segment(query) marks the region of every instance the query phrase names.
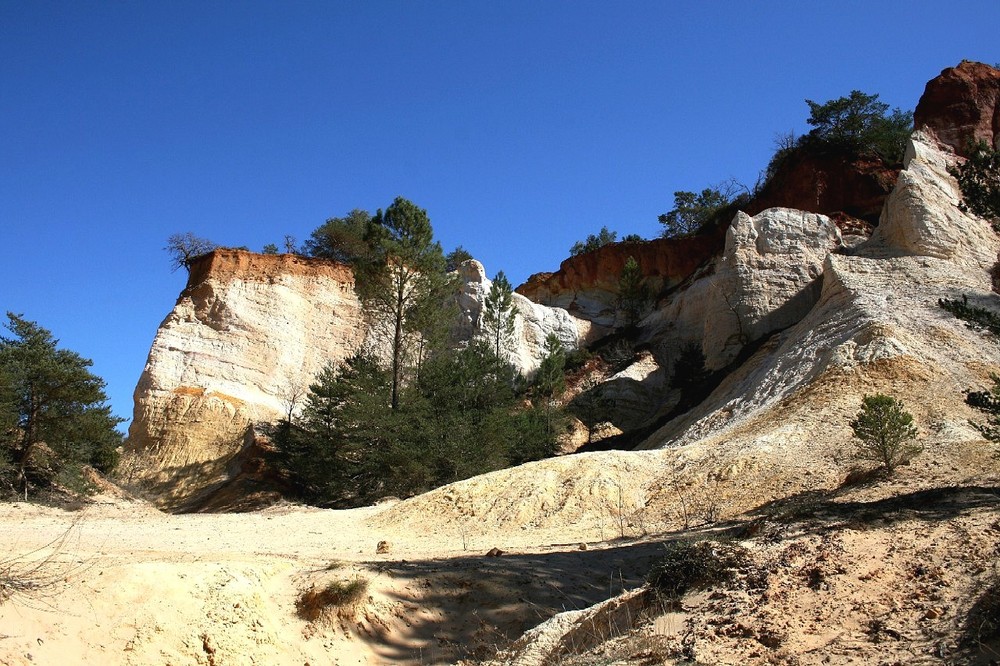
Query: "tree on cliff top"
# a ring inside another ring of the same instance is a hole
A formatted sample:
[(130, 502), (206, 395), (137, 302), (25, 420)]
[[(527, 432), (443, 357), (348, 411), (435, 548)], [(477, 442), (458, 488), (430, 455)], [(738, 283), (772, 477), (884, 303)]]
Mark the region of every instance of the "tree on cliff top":
[(309, 256), (325, 258), (351, 265), (355, 264), (369, 254), (370, 247), (366, 239), (373, 218), (369, 212), (359, 209), (354, 209), (345, 216), (331, 218), (318, 228), (313, 231), (309, 239), (304, 242), (304, 250)]
[(26, 496), (30, 485), (49, 485), (61, 471), (65, 480), (73, 481), (80, 464), (89, 464), (102, 471), (109, 471), (116, 465), (121, 436), (114, 428), (123, 420), (112, 416), (106, 402), (103, 380), (89, 372), (92, 362), (71, 351), (57, 348), (57, 342), (47, 330), (13, 313), (7, 313), (10, 336), (0, 336), (0, 459), (5, 459), (7, 473), (2, 482)]
[(606, 245), (616, 242), (617, 238), (617, 232), (611, 231), (604, 225), (597, 234), (592, 234), (588, 235), (585, 241), (577, 241), (570, 249), (570, 255), (573, 256), (596, 250)]
[(165, 249), (171, 257), (171, 270), (175, 271), (182, 266), (189, 271), (192, 264), (195, 259), (216, 249), (219, 245), (209, 240), (197, 237), (191, 232), (173, 234), (169, 237)]
[(806, 140), (844, 148), (855, 152), (875, 154), (887, 162), (898, 162), (902, 159), (906, 141), (912, 129), (913, 114), (897, 108), (891, 111), (888, 104), (878, 101), (878, 94), (869, 95), (854, 89), (849, 95), (820, 104), (811, 100), (805, 100), (811, 112), (807, 122), (815, 128), (807, 134)]

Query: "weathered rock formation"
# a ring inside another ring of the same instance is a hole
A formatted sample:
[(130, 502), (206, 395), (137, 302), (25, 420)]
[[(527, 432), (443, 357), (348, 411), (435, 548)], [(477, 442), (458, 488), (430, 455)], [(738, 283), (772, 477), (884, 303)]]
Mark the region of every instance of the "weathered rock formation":
[[(564, 309), (544, 306), (534, 302), (518, 293), (514, 293), (515, 324), (514, 339), (508, 360), (523, 374), (529, 375), (537, 369), (545, 355), (545, 342), (548, 335), (555, 334), (566, 350), (575, 349), (595, 335), (600, 335), (600, 329), (589, 322), (572, 316)], [(492, 286), (492, 282), (486, 275), (485, 269), (481, 263), (471, 259), (459, 266), (460, 289), (457, 298), (460, 310), (460, 318), (457, 331), (459, 339), (468, 340), (483, 334), (482, 321), (483, 304)]]
[[(293, 255), (263, 255), (228, 249), (207, 254), (193, 264), (186, 288), (156, 334), (145, 369), (136, 388), (133, 421), (129, 430), (127, 464), (131, 481), (167, 507), (188, 509), (204, 505), (210, 494), (248, 476), (247, 471), (256, 464), (253, 425), (272, 422), (301, 407), (305, 391), (325, 364), (339, 362), (365, 345), (378, 348), (377, 341), (366, 339), (369, 330), (355, 291), (353, 271), (345, 265)], [(523, 374), (531, 374), (543, 360), (545, 338), (553, 332), (567, 349), (574, 349), (596, 329), (588, 322), (571, 317), (566, 311), (536, 304), (515, 294), (516, 330), (510, 360)], [(462, 316), (458, 332), (464, 340), (481, 334), (480, 311), (491, 285), (480, 262), (470, 261), (462, 266), (457, 298)]]
[(960, 65), (943, 70), (941, 74), (928, 83), (914, 113), (915, 127), (930, 130), (941, 144), (951, 148), (958, 155), (965, 155), (970, 142), (986, 141), (995, 148), (1000, 148), (1000, 70), (979, 62), (963, 61)]
[(133, 480), (169, 505), (188, 500), (225, 479), (232, 470), (226, 469), (241, 449), (252, 444), (251, 424), (282, 417), (327, 362), (341, 360), (359, 348), (365, 333), (360, 304), (353, 290), (353, 274), (347, 266), (291, 255), (260, 255), (238, 250), (217, 250), (195, 261), (187, 284), (173, 310), (159, 327), (134, 395), (134, 414), (128, 437), (129, 463)]

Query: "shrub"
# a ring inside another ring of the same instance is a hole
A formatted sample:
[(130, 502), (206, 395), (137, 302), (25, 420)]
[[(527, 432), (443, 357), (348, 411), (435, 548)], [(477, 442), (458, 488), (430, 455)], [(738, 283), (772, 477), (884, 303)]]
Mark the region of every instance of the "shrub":
[(971, 213), (990, 221), (995, 231), (1000, 231), (1000, 150), (994, 150), (986, 142), (982, 141), (977, 144), (973, 144), (968, 151), (970, 156), (963, 165), (949, 167), (949, 173), (957, 179), (963, 199), (959, 206), (962, 211)]
[(359, 601), (367, 590), (368, 584), (366, 580), (359, 577), (349, 581), (334, 581), (321, 588), (312, 587), (301, 594), (296, 603), (296, 609), (299, 616), (303, 619), (311, 622), (321, 618), (331, 609), (340, 609), (354, 605)]
[(977, 331), (985, 330), (995, 335), (1000, 335), (1000, 315), (985, 308), (969, 305), (967, 296), (963, 294), (961, 300), (953, 299), (939, 299), (938, 303), (940, 307), (966, 322), (967, 326)]
[(646, 579), (647, 583), (657, 596), (665, 601), (675, 601), (691, 590), (703, 589), (731, 581), (741, 572), (750, 570), (751, 562), (748, 549), (736, 544), (728, 544), (711, 541), (687, 542), (672, 542), (666, 546), (666, 554), (651, 567)]
[(990, 416), (986, 424), (972, 422), (972, 425), (978, 429), (986, 439), (992, 442), (1000, 443), (1000, 375), (990, 374), (993, 385), (991, 389), (983, 391), (968, 392), (966, 399), (967, 403)]
[(912, 441), (917, 434), (912, 415), (904, 410), (902, 402), (890, 396), (882, 394), (864, 395), (861, 409), (850, 424), (855, 436), (858, 440), (856, 455), (858, 459), (877, 462), (890, 474), (900, 465), (907, 462), (923, 449)]

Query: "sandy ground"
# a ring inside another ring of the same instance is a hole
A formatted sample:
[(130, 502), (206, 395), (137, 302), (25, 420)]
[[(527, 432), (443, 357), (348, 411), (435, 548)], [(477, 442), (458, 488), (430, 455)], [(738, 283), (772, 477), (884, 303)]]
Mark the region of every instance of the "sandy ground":
[[(165, 515), (140, 502), (105, 497), (80, 512), (20, 503), (0, 505), (0, 522), (3, 526), (0, 572), (34, 586), (14, 593), (0, 608), (0, 661), (4, 664), (357, 664), (446, 663), (462, 656), (492, 656), (497, 648), (559, 611), (586, 607), (639, 584), (659, 544), (629, 542), (541, 544), (529, 549), (467, 536), (465, 545), (453, 536), (371, 528), (371, 520), (391, 504), (340, 512), (288, 505), (250, 514)], [(310, 587), (359, 578), (368, 583), (363, 600), (312, 623), (296, 613), (296, 598)], [(376, 553), (379, 541), (388, 541), (388, 553)], [(501, 556), (485, 555), (493, 546), (505, 550)]]
[[(798, 492), (712, 524), (585, 541), (577, 538), (595, 526), (574, 526), (572, 518), (535, 529), (486, 523), (479, 532), (442, 509), (432, 496), (342, 512), (287, 505), (252, 513), (167, 515), (140, 501), (106, 495), (78, 511), (20, 503), (0, 504), (0, 579), (21, 583), (0, 606), (0, 664), (431, 664), (492, 661), (497, 664), (851, 664), (972, 663), (966, 638), (985, 591), (996, 581), (995, 560), (1000, 548), (1000, 482), (986, 450), (978, 446), (941, 448), (900, 471), (892, 481)], [(751, 552), (754, 572), (733, 585), (689, 595), (671, 609), (617, 597), (638, 587), (668, 541), (705, 538), (741, 543)], [(296, 610), (303, 591), (363, 579), (367, 588), (357, 601), (308, 622)], [(591, 606), (615, 598), (617, 616), (595, 614)], [(613, 453), (598, 466), (618, 479)], [(534, 639), (510, 644), (540, 624)], [(413, 512), (430, 501), (436, 512)]]

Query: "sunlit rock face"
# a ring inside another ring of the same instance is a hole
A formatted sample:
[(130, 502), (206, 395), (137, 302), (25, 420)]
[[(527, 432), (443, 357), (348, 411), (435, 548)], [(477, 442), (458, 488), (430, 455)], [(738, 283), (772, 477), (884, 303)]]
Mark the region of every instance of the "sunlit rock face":
[(899, 255), (911, 255), (935, 257), (986, 271), (990, 271), (997, 259), (995, 244), (996, 235), (989, 226), (970, 222), (970, 217), (959, 209), (961, 193), (954, 178), (948, 172), (948, 168), (957, 158), (934, 140), (934, 136), (922, 130), (914, 133), (908, 146), (905, 162), (906, 166), (888, 200), (880, 221), (868, 245), (868, 252), (881, 250)]
[[(597, 333), (597, 328), (588, 321), (572, 316), (563, 308), (546, 306), (531, 301), (517, 292), (512, 297), (515, 316), (514, 336), (507, 350), (507, 359), (524, 375), (531, 375), (538, 367), (545, 356), (545, 341), (550, 334), (554, 334), (566, 350), (576, 349)], [(458, 336), (462, 341), (485, 335), (482, 319), (483, 304), (492, 287), (492, 281), (487, 277), (485, 267), (476, 260), (465, 261), (458, 269), (459, 287), (457, 299), (460, 310)]]
[(701, 346), (709, 368), (720, 368), (731, 362), (746, 344), (795, 323), (809, 311), (818, 299), (823, 263), (827, 255), (843, 246), (839, 229), (829, 217), (797, 210), (776, 208), (764, 211), (753, 217), (741, 212), (736, 215), (727, 232), (725, 247), (720, 257), (684, 289), (671, 296), (661, 309), (648, 318), (647, 325), (654, 338), (671, 340), (674, 347), (692, 341)]
[(338, 362), (357, 351), (365, 335), (361, 306), (355, 294), (353, 274), (347, 266), (293, 255), (262, 255), (236, 250), (217, 250), (198, 260), (192, 267), (187, 286), (157, 332), (134, 395), (134, 417), (129, 431), (127, 459), (132, 480), (168, 505), (186, 502), (227, 476), (227, 467), (252, 438), (247, 435), (251, 424), (275, 420), (284, 415), (327, 362)]
[(985, 141), (995, 148), (1000, 148), (1000, 70), (983, 63), (964, 61), (956, 67), (947, 68), (937, 77), (929, 81), (914, 113), (914, 125), (934, 135), (943, 147), (964, 157), (971, 142)]
[[(156, 334), (148, 359), (135, 391), (134, 415), (128, 438), (127, 472), (131, 482), (169, 508), (199, 507), (222, 484), (239, 475), (254, 444), (253, 425), (272, 422), (301, 408), (306, 389), (327, 363), (337, 364), (364, 346), (378, 353), (382, 347), (364, 314), (354, 288), (354, 274), (347, 265), (293, 255), (263, 255), (228, 249), (207, 254), (194, 264), (186, 288)], [(515, 293), (516, 322), (514, 340), (508, 352), (510, 360), (523, 374), (531, 375), (544, 357), (546, 336), (554, 333), (566, 349), (575, 349), (586, 340), (593, 327), (589, 322), (572, 317), (565, 310), (538, 305)], [(462, 343), (482, 334), (482, 302), (492, 286), (481, 263), (472, 260), (461, 267), (456, 295), (461, 317), (456, 333)]]

